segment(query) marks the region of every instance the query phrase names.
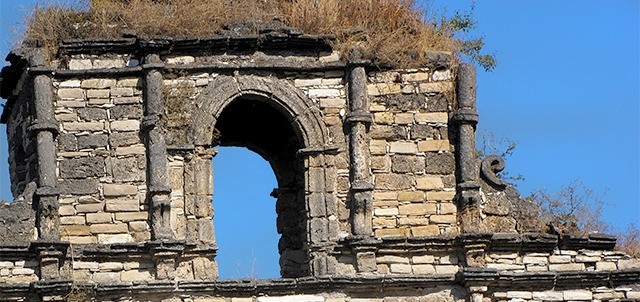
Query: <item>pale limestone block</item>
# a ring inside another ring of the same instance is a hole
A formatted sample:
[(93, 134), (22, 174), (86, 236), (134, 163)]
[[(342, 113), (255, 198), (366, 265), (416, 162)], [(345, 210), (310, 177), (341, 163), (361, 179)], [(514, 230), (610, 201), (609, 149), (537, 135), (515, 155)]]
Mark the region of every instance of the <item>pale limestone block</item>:
[(379, 218), (375, 217), (372, 221), (373, 221), (373, 227), (375, 228), (379, 228), (390, 227), (392, 228), (397, 226), (397, 223), (395, 218), (390, 218), (392, 219), (386, 218)]
[(120, 273), (114, 272), (98, 272), (94, 274), (93, 274), (91, 280), (97, 283), (116, 283), (120, 282)]
[(58, 89), (58, 96), (63, 100), (84, 100), (85, 97), (84, 90), (79, 88), (62, 88)]
[(142, 80), (139, 78), (125, 78), (123, 79), (118, 79), (116, 85), (116, 87), (142, 87)]
[(116, 85), (116, 80), (114, 79), (101, 78), (99, 79), (90, 79), (82, 80), (80, 87), (82, 88), (89, 89), (101, 89), (110, 88)]
[(87, 223), (95, 224), (102, 223), (111, 223), (112, 221), (112, 214), (110, 213), (89, 213), (86, 215), (86, 219)]
[[(120, 212), (136, 212), (140, 210), (139, 201), (134, 199), (118, 199), (114, 200), (106, 200), (106, 210), (112, 212), (116, 212), (117, 215), (119, 211)], [(116, 220), (118, 220), (117, 217), (120, 217), (116, 215)]]
[(585, 267), (584, 263), (566, 263), (564, 264), (553, 264), (549, 265), (549, 270), (552, 271), (581, 271), (585, 269)]
[(126, 222), (135, 221), (144, 221), (148, 220), (148, 213), (146, 212), (128, 212), (118, 213), (119, 212), (115, 213), (115, 220), (118, 221)]
[(532, 299), (532, 292), (526, 291), (507, 291), (507, 298), (513, 298), (528, 299)]
[(444, 185), (441, 177), (419, 177), (417, 178), (416, 179), (416, 189), (421, 190), (435, 190), (444, 188)]
[(423, 225), (425, 226), (421, 226), (411, 227), (411, 230), (412, 236), (417, 237), (427, 237), (436, 236), (440, 235), (440, 231), (438, 226), (434, 225)]
[(110, 96), (110, 90), (108, 89), (92, 89), (86, 91), (87, 97), (87, 98), (92, 99), (108, 99)]
[(374, 231), (375, 236), (379, 238), (386, 237), (408, 237), (411, 231), (407, 228), (388, 228), (386, 229), (378, 229)]
[(125, 243), (135, 242), (130, 234), (98, 234), (98, 243), (103, 244)]
[(370, 143), (370, 151), (372, 155), (381, 154), (386, 154), (386, 147), (387, 145), (385, 140), (371, 140)]
[(398, 209), (399, 209), (399, 214), (404, 215), (428, 215), (435, 214), (437, 211), (436, 205), (431, 203), (426, 203), (428, 204), (412, 204), (400, 205)]
[(142, 232), (149, 231), (149, 226), (147, 222), (145, 221), (132, 221), (134, 222), (129, 222), (129, 230), (133, 232)]
[(76, 212), (81, 213), (96, 213), (104, 210), (104, 206), (101, 202), (97, 204), (79, 204), (75, 206)]
[(124, 271), (120, 273), (120, 278), (122, 282), (144, 281), (149, 281), (153, 280), (153, 278), (150, 272), (151, 271), (143, 270), (130, 270), (128, 271)]
[(631, 269), (640, 269), (640, 259), (622, 259), (618, 261), (618, 269), (622, 270)]
[(401, 125), (403, 124), (405, 125), (414, 123), (414, 114), (412, 113), (396, 113), (394, 117), (394, 122)]
[(94, 224), (90, 225), (90, 229), (91, 233), (96, 234), (113, 234), (126, 233), (128, 232), (128, 228), (127, 224), (121, 223), (111, 223), (107, 224)]
[(103, 263), (99, 263), (99, 270), (102, 271), (120, 271), (124, 269), (124, 267), (123, 263), (119, 262), (101, 262)]
[(126, 156), (127, 155), (144, 155), (146, 151), (146, 150), (145, 146), (130, 146), (126, 147), (117, 147), (116, 150), (116, 155)]
[(138, 192), (138, 187), (134, 185), (122, 184), (104, 184), (103, 187), (103, 192), (104, 196), (117, 196), (136, 195)]
[(97, 59), (93, 61), (93, 68), (99, 69), (118, 68), (126, 67), (126, 62), (122, 59)]
[(108, 104), (110, 103), (110, 99), (106, 98), (91, 98), (88, 100), (88, 104), (91, 105), (99, 106), (103, 105)]
[(548, 264), (548, 258), (546, 257), (540, 257), (528, 256), (524, 256), (521, 263), (526, 264), (546, 265)]
[(453, 191), (428, 191), (426, 195), (427, 195), (427, 200), (434, 201), (452, 201), (455, 197), (457, 192)]
[(371, 96), (375, 96), (401, 93), (402, 89), (401, 85), (397, 83), (380, 83), (376, 84), (371, 84), (367, 85), (368, 94)]
[(571, 256), (562, 256), (554, 255), (549, 257), (549, 263), (554, 264), (566, 263), (570, 263), (571, 261)]
[(78, 70), (89, 69), (93, 68), (93, 65), (90, 59), (70, 59), (68, 63), (68, 68), (71, 70)]
[(313, 88), (308, 90), (308, 96), (311, 98), (336, 98), (341, 96), (341, 90), (339, 89), (319, 88)]
[(59, 88), (79, 88), (81, 84), (81, 81), (77, 79), (73, 79), (69, 80), (66, 80), (59, 83)]
[(585, 300), (591, 300), (592, 298), (592, 292), (588, 290), (564, 290), (563, 293), (564, 300), (572, 300), (576, 301)]
[(299, 87), (318, 86), (322, 84), (322, 78), (314, 78), (310, 79), (295, 79), (294, 82), (294, 86)]
[(85, 217), (83, 216), (63, 216), (65, 217), (60, 217), (60, 224), (63, 225), (84, 225), (85, 223)]
[(429, 73), (425, 72), (416, 72), (418, 73), (413, 73), (403, 74), (402, 77), (402, 81), (405, 82), (425, 81), (429, 81)]
[(457, 265), (436, 265), (435, 267), (437, 275), (438, 274), (455, 274), (458, 272), (459, 268)]
[(415, 115), (415, 119), (418, 124), (424, 124), (428, 123), (439, 124), (444, 124), (448, 123), (448, 114), (445, 112), (431, 112), (427, 113), (416, 113)]
[(325, 86), (338, 86), (343, 85), (343, 79), (341, 78), (322, 78), (321, 80), (321, 84)]
[(86, 104), (84, 100), (73, 100), (75, 101), (67, 100), (59, 100), (61, 101), (56, 101), (56, 106), (66, 108), (81, 108), (86, 107)]
[(546, 291), (542, 292), (532, 292), (532, 298), (536, 300), (547, 301), (563, 301), (563, 292), (553, 291)]
[(114, 104), (118, 105), (123, 104), (137, 104), (142, 103), (142, 98), (138, 96), (135, 96), (131, 97), (118, 97), (112, 98)]
[(111, 88), (110, 93), (111, 96), (114, 97), (130, 97), (134, 95), (134, 89), (131, 87), (113, 87), (115, 88)]
[(449, 151), (450, 149), (450, 141), (448, 140), (425, 140), (427, 141), (422, 141), (418, 142), (418, 151), (420, 152), (441, 151)]
[(410, 274), (412, 271), (412, 269), (411, 265), (407, 264), (402, 264), (392, 263), (394, 264), (390, 264), (390, 269), (391, 273)]
[(55, 116), (58, 121), (65, 122), (73, 122), (77, 121), (78, 117), (76, 113), (65, 113), (63, 114), (56, 114)]
[(110, 127), (112, 131), (120, 131), (124, 132), (131, 131), (136, 131), (140, 130), (140, 122), (137, 120), (126, 120), (122, 121), (113, 121), (110, 123)]
[(601, 261), (600, 262), (596, 262), (596, 270), (600, 271), (605, 270), (616, 270), (617, 268), (617, 266), (615, 262), (611, 262)]
[(402, 191), (397, 193), (397, 197), (399, 201), (409, 201), (411, 202), (424, 201), (425, 197), (424, 192), (420, 191)]
[(444, 93), (453, 91), (454, 86), (452, 82), (432, 82), (428, 83), (421, 83), (419, 86), (420, 92), (429, 94), (430, 93)]
[(374, 209), (374, 215), (377, 216), (394, 216), (398, 214), (398, 208), (381, 208), (383, 209), (378, 208), (376, 209)]
[[(424, 226), (429, 224), (429, 219), (423, 216), (410, 216), (408, 217), (400, 217), (399, 220), (398, 224), (404, 226)], [(414, 236), (421, 236), (416, 234), (412, 228), (413, 237)], [(417, 232), (421, 232), (425, 230), (417, 230)], [(424, 236), (428, 236), (426, 235), (421, 235)]]
[(37, 275), (33, 274), (31, 275), (25, 275), (6, 277), (8, 278), (4, 279), (4, 283), (12, 284), (17, 283), (28, 283), (32, 282), (37, 281), (39, 280)]
[(439, 203), (439, 211), (438, 213), (442, 215), (452, 214), (456, 214), (457, 212), (457, 207), (454, 203), (442, 202), (444, 203)]
[(322, 296), (306, 295), (292, 295), (290, 296), (283, 296), (266, 297), (264, 296), (256, 298), (258, 302), (324, 302), (324, 298)]
[(342, 98), (326, 98), (320, 100), (319, 103), (320, 108), (344, 108), (346, 105), (346, 99)]
[(499, 271), (503, 271), (501, 270), (508, 271), (525, 271), (525, 266), (520, 264), (511, 264), (491, 263), (486, 264), (487, 268), (497, 269)]
[(11, 270), (11, 274), (16, 275), (30, 275), (35, 273), (35, 270), (30, 268), (14, 268)]
[(60, 234), (64, 236), (90, 236), (91, 234), (89, 226), (81, 225), (64, 225), (60, 227)]
[(73, 206), (69, 205), (61, 205), (59, 208), (59, 215), (62, 216), (70, 216), (75, 215), (75, 209)]
[(376, 112), (373, 114), (373, 118), (376, 124), (392, 124), (394, 121), (394, 114), (391, 112)]
[(63, 129), (67, 131), (83, 131), (96, 132), (104, 130), (104, 123), (102, 122), (64, 122), (63, 125)]
[(403, 154), (415, 154), (417, 151), (417, 147), (415, 143), (411, 142), (391, 142), (390, 145), (390, 152), (394, 153)]
[(72, 265), (74, 270), (86, 269), (89, 270), (98, 271), (99, 269), (99, 263), (94, 261), (74, 261)]
[(432, 255), (423, 255), (421, 256), (416, 256), (412, 257), (412, 263), (417, 264), (431, 264), (435, 263), (435, 257)]
[(195, 63), (195, 57), (191, 56), (181, 56), (177, 57), (167, 58), (166, 61), (167, 64), (176, 65), (182, 65)]
[(434, 81), (449, 81), (453, 79), (453, 77), (451, 71), (447, 69), (448, 70), (437, 70), (433, 72), (432, 79)]

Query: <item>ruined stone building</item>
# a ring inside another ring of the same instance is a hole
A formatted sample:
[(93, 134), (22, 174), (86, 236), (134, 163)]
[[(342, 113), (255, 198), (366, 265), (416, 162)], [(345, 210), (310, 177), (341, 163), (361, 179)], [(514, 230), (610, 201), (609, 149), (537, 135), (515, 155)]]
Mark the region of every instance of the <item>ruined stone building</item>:
[[(338, 302), (452, 301), (619, 301), (640, 299), (640, 261), (613, 249), (616, 238), (600, 235), (581, 237), (545, 233), (534, 205), (520, 198), (514, 188), (496, 176), (505, 163), (492, 155), (479, 162), (475, 152), (476, 104), (474, 67), (454, 63), (449, 53), (431, 52), (428, 64), (418, 69), (384, 69), (354, 55), (346, 60), (331, 48), (328, 36), (306, 35), (294, 30), (277, 30), (249, 36), (222, 36), (203, 39), (144, 38), (133, 35), (117, 39), (64, 41), (53, 58), (42, 48), (26, 46), (11, 53), (1, 76), (1, 96), (7, 100), (1, 119), (8, 131), (11, 186), (15, 201), (0, 205), (0, 301), (80, 301), (251, 302), (291, 301)], [(271, 163), (279, 186), (274, 192), (282, 278), (273, 280), (218, 280), (212, 204), (212, 162), (217, 146), (240, 146), (252, 149)]]

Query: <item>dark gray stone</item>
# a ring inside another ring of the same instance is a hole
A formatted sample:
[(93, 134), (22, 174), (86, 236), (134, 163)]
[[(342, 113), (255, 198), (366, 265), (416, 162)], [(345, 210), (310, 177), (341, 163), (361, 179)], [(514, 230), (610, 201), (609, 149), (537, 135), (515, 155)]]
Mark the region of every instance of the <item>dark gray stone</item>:
[(110, 115), (112, 119), (138, 119), (142, 117), (142, 106), (138, 104), (133, 105), (119, 105), (114, 107), (110, 109)]
[(105, 134), (93, 134), (91, 135), (81, 136), (77, 138), (78, 144), (78, 149), (82, 149), (105, 148), (107, 146), (108, 142), (108, 136)]
[(421, 124), (417, 124), (412, 126), (411, 131), (411, 139), (425, 139), (444, 140), (448, 139), (449, 135), (448, 134), (448, 127), (434, 127), (429, 125)]
[(136, 157), (116, 158), (112, 159), (111, 164), (112, 174), (115, 180), (122, 181), (145, 181), (145, 174), (146, 162), (145, 158), (141, 156)]
[(425, 169), (425, 158), (420, 156), (406, 155), (393, 155), (391, 161), (392, 159), (392, 164), (391, 168), (393, 172), (398, 173), (410, 173), (423, 172)]
[(60, 193), (64, 195), (88, 195), (98, 193), (98, 179), (65, 179), (60, 182)]
[(371, 127), (370, 131), (370, 135), (372, 139), (398, 140), (406, 139), (407, 135), (407, 132), (405, 128), (401, 126), (396, 126), (378, 125), (376, 124)]
[(27, 243), (33, 239), (33, 232), (35, 224), (35, 220), (36, 213), (32, 206), (31, 199), (28, 200), (16, 201), (9, 203), (0, 202), (0, 237), (2, 240), (3, 244), (12, 243)]
[(387, 108), (394, 110), (408, 111), (413, 110), (417, 110), (423, 108), (425, 103), (425, 95), (409, 94), (407, 95), (399, 95), (381, 96), (377, 101), (385, 104)]
[(83, 157), (85, 158), (71, 159), (65, 159), (60, 162), (59, 168), (61, 177), (67, 179), (76, 179), (92, 177), (100, 177), (105, 175), (105, 160), (101, 157)]
[(426, 172), (432, 174), (450, 174), (454, 173), (455, 167), (455, 159), (453, 153), (442, 153), (426, 152)]
[(448, 104), (448, 97), (442, 94), (431, 95), (426, 97), (426, 107), (427, 111), (434, 112), (445, 112), (449, 111)]
[(68, 134), (64, 133), (66, 134), (61, 134), (57, 137), (58, 149), (58, 150), (63, 151), (77, 151), (78, 149), (78, 140), (75, 135), (71, 134)]
[(123, 133), (112, 133), (109, 137), (109, 144), (112, 148), (116, 148), (122, 146), (128, 146), (141, 143), (141, 140), (138, 133), (136, 132), (127, 132)]
[(78, 116), (83, 120), (88, 121), (92, 121), (103, 120), (107, 119), (107, 114), (106, 109), (98, 108), (82, 108), (77, 110)]

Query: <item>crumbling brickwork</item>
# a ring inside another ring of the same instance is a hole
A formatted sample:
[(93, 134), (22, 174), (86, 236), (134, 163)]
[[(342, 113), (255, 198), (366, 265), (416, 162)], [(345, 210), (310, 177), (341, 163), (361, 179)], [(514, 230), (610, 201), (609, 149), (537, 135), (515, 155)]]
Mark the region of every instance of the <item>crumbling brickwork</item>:
[[(4, 224), (0, 232), (8, 243), (0, 245), (0, 299), (11, 301), (57, 301), (83, 298), (98, 301), (324, 301), (538, 301), (607, 300), (637, 299), (640, 294), (640, 261), (613, 250), (615, 238), (599, 235), (581, 238), (542, 233), (535, 206), (520, 198), (515, 190), (495, 176), (502, 162), (492, 156), (479, 163), (475, 154), (475, 129), (478, 119), (475, 102), (475, 71), (470, 65), (456, 64), (449, 53), (429, 52), (430, 64), (411, 70), (390, 69), (353, 57), (346, 59), (331, 49), (326, 37), (267, 32), (257, 36), (216, 37), (207, 39), (136, 38), (63, 42), (57, 56), (48, 57), (42, 48), (23, 48), (9, 55), (13, 64), (3, 70), (1, 95), (8, 99), (1, 121), (8, 125), (12, 187), (16, 200), (0, 207), (24, 219), (18, 221), (0, 212)], [(211, 198), (213, 191), (212, 162), (217, 146), (245, 146), (267, 159), (275, 170), (278, 186), (274, 191), (282, 280), (217, 280), (216, 246)]]

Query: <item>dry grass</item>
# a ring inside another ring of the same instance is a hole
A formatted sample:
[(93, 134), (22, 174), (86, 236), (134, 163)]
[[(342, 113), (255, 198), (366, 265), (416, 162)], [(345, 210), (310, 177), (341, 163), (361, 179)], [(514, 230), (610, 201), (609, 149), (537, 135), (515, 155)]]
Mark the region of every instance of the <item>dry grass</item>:
[(423, 19), (423, 11), (417, 8), (411, 0), (204, 0), (92, 0), (85, 11), (59, 6), (38, 7), (27, 20), (26, 39), (42, 41), (48, 47), (55, 47), (60, 40), (74, 38), (106, 38), (119, 37), (126, 33), (133, 33), (144, 36), (171, 36), (176, 37), (217, 35), (225, 25), (235, 22), (250, 20), (252, 25), (263, 24), (278, 20), (289, 26), (299, 28), (309, 34), (336, 34), (338, 38), (334, 46), (346, 56), (355, 49), (366, 58), (380, 64), (389, 64), (399, 67), (419, 66), (424, 62), (424, 50), (458, 51), (460, 44), (445, 27), (437, 27)]

